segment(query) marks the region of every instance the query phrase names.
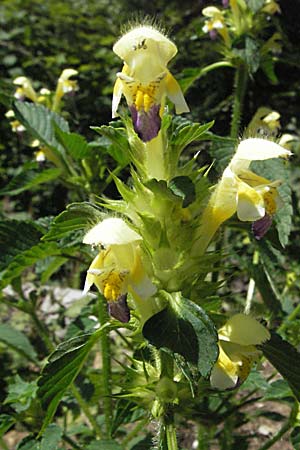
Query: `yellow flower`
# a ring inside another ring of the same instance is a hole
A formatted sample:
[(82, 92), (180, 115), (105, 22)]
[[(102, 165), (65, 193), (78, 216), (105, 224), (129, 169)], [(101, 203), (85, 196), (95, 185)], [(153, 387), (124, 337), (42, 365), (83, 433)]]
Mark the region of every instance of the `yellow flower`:
[(60, 76), (58, 80), (56, 89), (53, 102), (53, 107), (51, 108), (55, 111), (59, 110), (58, 109), (59, 105), (61, 99), (65, 94), (74, 92), (74, 91), (78, 90), (77, 80), (70, 80), (70, 77), (74, 76), (78, 74), (78, 71), (68, 68), (69, 69), (64, 69)]
[(28, 98), (34, 102), (38, 101), (37, 100), (37, 94), (33, 88), (31, 83), (29, 79), (27, 77), (21, 76), (16, 78), (15, 78), (13, 82), (15, 85), (20, 86), (16, 89), (15, 96), (18, 100), (23, 100), (24, 98)]
[(109, 303), (110, 314), (122, 321), (126, 323), (129, 319), (129, 311), (126, 300), (128, 292), (140, 299), (151, 297), (157, 290), (146, 274), (142, 261), (140, 244), (142, 240), (141, 236), (130, 228), (121, 218), (107, 218), (92, 228), (84, 237), (83, 242), (100, 248), (99, 253), (93, 261), (87, 273), (84, 289), (85, 294), (89, 291), (90, 287), (94, 284), (107, 300)]
[(270, 338), (270, 334), (266, 328), (253, 318), (244, 314), (236, 314), (228, 320), (224, 326), (218, 331), (219, 341), (219, 357), (211, 372), (210, 381), (212, 387), (221, 390), (234, 388), (243, 382), (249, 375), (252, 365), (259, 358), (260, 353), (255, 346), (261, 344)]
[(206, 248), (214, 234), (222, 223), (237, 213), (239, 220), (253, 222), (253, 230), (256, 238), (259, 239), (266, 233), (272, 222), (272, 218), (280, 204), (280, 198), (277, 191), (277, 186), (280, 185), (280, 180), (272, 181), (257, 175), (249, 169), (250, 163), (253, 161), (264, 160), (281, 157), (287, 157), (291, 155), (290, 151), (271, 141), (257, 138), (251, 138), (242, 141), (238, 146), (237, 150), (230, 163), (224, 171), (221, 179), (214, 189), (207, 206), (203, 212), (201, 225), (199, 229), (199, 241), (197, 247), (197, 251), (202, 251)]
[(158, 134), (166, 95), (175, 105), (176, 113), (188, 112), (189, 110), (179, 85), (167, 68), (168, 63), (177, 54), (177, 49), (174, 43), (152, 26), (138, 26), (124, 35), (115, 43), (113, 50), (124, 62), (122, 72), (117, 73), (117, 79), (114, 88), (112, 106), (112, 117), (116, 117), (118, 107), (123, 94), (131, 112), (135, 130), (144, 142), (151, 140)]
[(223, 12), (216, 7), (210, 6), (203, 9), (202, 12), (203, 15), (208, 18), (205, 22), (202, 29), (205, 33), (209, 33), (211, 38), (213, 39), (216, 37), (216, 33), (219, 33), (222, 37), (226, 45), (229, 46), (230, 44), (230, 39), (223, 15)]

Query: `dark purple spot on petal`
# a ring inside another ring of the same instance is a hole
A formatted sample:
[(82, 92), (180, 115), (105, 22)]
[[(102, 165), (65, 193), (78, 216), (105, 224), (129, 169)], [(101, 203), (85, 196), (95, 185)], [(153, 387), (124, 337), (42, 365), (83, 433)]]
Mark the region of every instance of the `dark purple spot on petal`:
[(139, 111), (136, 109), (134, 105), (130, 105), (130, 110), (135, 131), (143, 142), (149, 141), (157, 136), (160, 129), (161, 123), (161, 118), (159, 114), (160, 106), (155, 104), (150, 109), (147, 113), (143, 109)]
[(123, 323), (125, 323), (129, 322), (130, 318), (130, 312), (129, 308), (127, 304), (127, 294), (123, 294), (125, 295), (120, 295), (119, 297), (116, 301), (112, 301), (108, 303), (108, 309), (110, 316), (111, 316), (116, 319)]
[(259, 240), (266, 234), (270, 227), (272, 223), (272, 216), (265, 214), (265, 216), (258, 220), (252, 223), (252, 230), (254, 235), (257, 240)]

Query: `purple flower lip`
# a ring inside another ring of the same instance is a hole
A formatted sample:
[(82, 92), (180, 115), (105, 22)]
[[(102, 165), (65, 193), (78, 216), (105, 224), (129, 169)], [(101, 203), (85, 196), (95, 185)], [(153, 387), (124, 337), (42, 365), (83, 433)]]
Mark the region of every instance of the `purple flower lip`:
[(265, 216), (258, 220), (252, 223), (252, 231), (256, 239), (259, 240), (264, 237), (265, 233), (266, 234), (270, 227), (272, 223), (272, 216), (266, 213)]
[(123, 323), (128, 323), (130, 319), (130, 312), (129, 308), (127, 304), (127, 294), (123, 294), (125, 295), (120, 295), (116, 302), (114, 301), (108, 302), (108, 309), (110, 316), (118, 320)]
[(131, 113), (134, 129), (135, 131), (143, 142), (147, 142), (151, 140), (157, 136), (159, 132), (161, 125), (161, 118), (159, 114), (160, 106), (155, 104), (146, 112), (144, 109), (138, 110), (136, 109), (135, 105), (131, 105), (129, 109)]

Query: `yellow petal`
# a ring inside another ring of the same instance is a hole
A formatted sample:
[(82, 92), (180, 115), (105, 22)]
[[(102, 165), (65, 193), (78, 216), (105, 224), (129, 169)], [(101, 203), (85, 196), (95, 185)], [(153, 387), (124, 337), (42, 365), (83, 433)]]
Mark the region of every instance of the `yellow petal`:
[(237, 192), (238, 184), (237, 180), (235, 176), (229, 168), (226, 168), (224, 172), (221, 180), (218, 184), (209, 201), (209, 205), (213, 211), (213, 215), (215, 216), (215, 220), (219, 223), (223, 222), (229, 218), (236, 212), (237, 204)]
[(167, 95), (170, 100), (174, 103), (176, 112), (178, 114), (189, 112), (189, 108), (185, 100), (184, 96), (178, 83), (174, 77), (173, 77), (169, 71), (167, 72), (166, 81)]
[(118, 77), (115, 83), (113, 91), (112, 108), (112, 118), (114, 118), (118, 116), (117, 111), (121, 98), (123, 91), (123, 86), (122, 82)]
[(291, 151), (287, 150), (281, 146), (272, 141), (269, 141), (265, 139), (257, 138), (250, 138), (242, 141), (239, 145), (233, 159), (236, 160), (240, 159), (249, 161), (262, 160), (281, 157), (287, 157), (291, 156)]
[(118, 218), (107, 218), (95, 226), (84, 236), (83, 243), (93, 245), (99, 245), (101, 244), (105, 246), (112, 245), (121, 245), (130, 243), (140, 241), (142, 240), (141, 236), (129, 227), (122, 219)]
[(265, 215), (264, 199), (262, 195), (253, 188), (249, 186), (241, 180), (238, 184), (238, 194), (237, 213), (239, 220), (244, 221), (248, 221), (253, 222), (261, 218)]
[(268, 330), (255, 319), (248, 315), (242, 314), (236, 314), (229, 319), (226, 323), (219, 331), (219, 337), (224, 340), (246, 346), (251, 345), (258, 345), (271, 338)]
[(177, 46), (156, 29), (150, 26), (141, 26), (135, 28), (124, 35), (114, 45), (113, 50), (128, 66), (130, 70), (129, 75), (142, 83), (148, 83), (157, 78), (160, 74), (164, 72), (170, 59), (174, 57), (177, 52)]
[(68, 68), (69, 69), (64, 69), (61, 74), (58, 81), (63, 82), (67, 80), (71, 77), (78, 74), (78, 71), (74, 69)]

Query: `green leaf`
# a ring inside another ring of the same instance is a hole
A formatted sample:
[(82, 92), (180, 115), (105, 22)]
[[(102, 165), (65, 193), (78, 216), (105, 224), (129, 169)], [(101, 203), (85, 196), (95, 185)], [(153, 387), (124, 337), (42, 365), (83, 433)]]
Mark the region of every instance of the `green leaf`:
[(102, 332), (109, 324), (105, 324), (93, 334), (85, 334), (68, 340), (60, 344), (54, 352), (49, 356), (48, 361), (42, 372), (41, 376), (38, 381), (38, 396), (41, 400), (42, 408), (46, 411), (46, 415), (40, 434), (44, 430), (51, 421), (54, 415), (59, 403), (65, 392), (75, 379), (80, 371), (90, 351)]
[(190, 178), (186, 176), (180, 176), (173, 178), (169, 183), (169, 187), (173, 193), (177, 196), (182, 198), (183, 200), (182, 206), (184, 208), (188, 206), (195, 201), (196, 197), (196, 193), (194, 184)]
[(96, 440), (98, 441), (94, 441), (87, 446), (86, 449), (87, 450), (123, 450), (123, 449), (120, 444), (113, 440)]
[[(63, 161), (65, 156), (65, 152), (64, 147), (60, 144), (55, 135), (55, 128), (54, 124), (62, 130), (62, 131), (69, 132), (69, 127), (67, 122), (60, 116), (42, 105), (33, 103), (17, 101), (12, 104), (16, 117), (34, 137), (47, 147), (51, 149), (60, 160)], [(63, 164), (66, 164), (65, 160)]]
[(0, 190), (0, 195), (17, 195), (22, 192), (32, 189), (40, 184), (52, 181), (60, 176), (61, 172), (61, 169), (55, 168), (51, 168), (42, 170), (36, 165), (30, 164), (37, 167), (29, 168), (25, 165), (21, 171), (13, 178), (10, 181), (6, 186), (6, 187)]
[(284, 399), (288, 397), (292, 397), (292, 392), (290, 387), (286, 380), (279, 379), (269, 384), (268, 383), (268, 387), (262, 400), (263, 401)]
[[(213, 125), (215, 121), (212, 121), (202, 125), (199, 123), (194, 123), (184, 119), (181, 119), (181, 121), (177, 127), (173, 132), (171, 138), (172, 156), (173, 158), (175, 154), (177, 159), (178, 159), (182, 151), (190, 144), (200, 139), (204, 133), (206, 133)], [(177, 122), (179, 121), (177, 118)]]
[(69, 205), (66, 210), (56, 217), (52, 223), (49, 231), (43, 238), (44, 241), (56, 240), (68, 235), (72, 232), (79, 230), (85, 230), (90, 227), (103, 220), (104, 216), (100, 209), (91, 203), (87, 202), (80, 203), (73, 203)]
[(282, 312), (282, 305), (281, 305), (279, 293), (265, 264), (260, 264), (256, 265), (252, 264), (249, 267), (249, 272), (252, 278), (253, 278), (265, 304), (270, 310), (277, 314)]
[(20, 331), (14, 328), (8, 324), (0, 324), (0, 341), (4, 343), (31, 361), (36, 362), (37, 360), (37, 355), (35, 350), (28, 339), (27, 336)]
[(29, 407), (32, 401), (36, 396), (37, 387), (36, 382), (27, 382), (22, 379), (19, 375), (16, 375), (14, 383), (9, 384), (8, 389), (8, 394), (3, 404), (10, 404), (14, 408), (17, 413), (21, 413), (22, 411), (26, 411)]
[(0, 438), (15, 424), (16, 420), (11, 416), (7, 414), (1, 414), (0, 417)]
[(50, 424), (45, 430), (40, 445), (40, 450), (58, 450), (58, 445), (61, 440), (62, 436), (62, 430), (58, 425), (54, 424)]
[[(129, 163), (130, 159), (130, 147), (128, 141), (128, 137), (125, 128), (118, 126), (119, 123), (112, 122), (109, 126), (93, 127), (90, 128), (103, 136), (107, 139), (106, 144), (107, 152), (118, 162), (120, 166), (124, 167)], [(105, 144), (104, 139), (101, 143)]]
[(62, 250), (58, 246), (56, 243), (40, 243), (26, 250), (19, 254), (12, 260), (4, 271), (0, 275), (0, 290), (12, 282), (12, 280), (20, 276), (25, 269), (33, 265), (38, 261), (46, 258), (50, 256), (59, 256)]
[(7, 220), (0, 221), (0, 271), (7, 267), (10, 262), (18, 255), (22, 252), (39, 243), (42, 233), (42, 228), (33, 222), (27, 221)]
[(89, 146), (84, 137), (76, 133), (69, 133), (62, 130), (59, 127), (55, 126), (55, 136), (66, 151), (66, 153), (79, 162), (82, 159), (86, 158), (90, 155), (91, 151)]
[(164, 296), (169, 302), (167, 308), (151, 317), (145, 324), (143, 328), (143, 335), (149, 342), (159, 348), (165, 348), (170, 350), (183, 356), (187, 361), (197, 365), (199, 371), (203, 377), (208, 376), (218, 356), (218, 338), (216, 330), (213, 323), (202, 308), (193, 302), (185, 298), (179, 293), (168, 294), (164, 292)]
[(300, 426), (297, 426), (297, 427), (293, 429), (290, 436), (290, 440), (293, 446), (293, 450), (300, 450)]
[(40, 444), (35, 439), (30, 436), (27, 436), (17, 445), (16, 450), (40, 450)]
[(264, 343), (260, 347), (264, 355), (278, 371), (288, 383), (298, 401), (300, 400), (300, 353), (288, 342), (284, 340), (276, 333), (271, 333), (271, 339)]

